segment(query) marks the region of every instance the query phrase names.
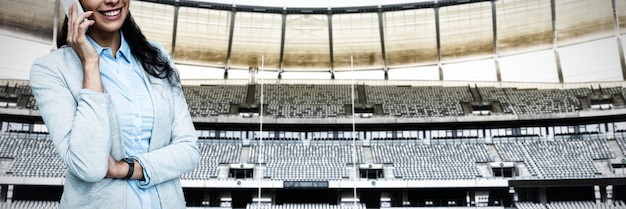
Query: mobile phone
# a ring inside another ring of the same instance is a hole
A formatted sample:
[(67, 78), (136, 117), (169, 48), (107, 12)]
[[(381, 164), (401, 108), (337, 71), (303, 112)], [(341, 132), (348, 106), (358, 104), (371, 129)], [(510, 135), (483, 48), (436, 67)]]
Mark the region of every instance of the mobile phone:
[(80, 15), (84, 13), (84, 11), (81, 4), (80, 4), (79, 0), (64, 0), (64, 9), (67, 16), (69, 17), (69, 9), (74, 2), (76, 3), (78, 11), (78, 15)]

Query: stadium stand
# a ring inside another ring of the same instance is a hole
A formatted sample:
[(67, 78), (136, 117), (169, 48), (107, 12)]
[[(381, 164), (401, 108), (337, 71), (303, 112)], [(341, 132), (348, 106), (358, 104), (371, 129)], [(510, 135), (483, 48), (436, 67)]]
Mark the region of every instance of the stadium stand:
[(435, 180), (454, 179), (472, 179), (481, 174), (475, 164), (476, 162), (489, 162), (493, 161), (488, 152), (484, 144), (439, 144), (435, 145), (419, 144), (393, 145), (381, 144), (372, 145), (372, 152), (374, 163), (387, 164), (394, 164), (394, 174), (396, 178), (424, 180), (425, 179)]
[(290, 85), (286, 84), (281, 85), (277, 84), (269, 84), (264, 86), (263, 92), (258, 88), (255, 94), (255, 101), (261, 102), (261, 93), (263, 93), (263, 101), (267, 106), (266, 113), (271, 116), (289, 118), (318, 118), (335, 117), (341, 115), (346, 115), (344, 104), (351, 104), (351, 85), (312, 85), (294, 84)]
[(362, 163), (362, 146), (356, 146), (356, 152), (353, 157), (353, 146), (330, 144), (313, 144), (309, 145), (297, 144), (273, 144), (268, 146), (251, 145), (251, 148), (248, 163), (259, 163), (259, 156), (263, 152), (260, 162), (266, 164), (266, 170), (264, 176), (268, 178), (282, 180), (338, 180), (350, 177), (346, 169), (347, 163)]
[[(396, 143), (377, 143), (371, 145), (373, 164), (393, 164), (395, 178), (422, 180), (471, 179), (481, 174), (475, 164), (495, 161), (483, 143), (425, 144), (410, 144), (400, 141)], [(359, 164), (364, 163), (363, 145), (356, 146), (356, 154), (352, 156), (353, 148), (350, 144), (338, 144), (338, 141), (319, 141), (318, 144), (305, 145), (297, 140), (266, 140), (264, 146), (252, 145), (246, 163), (259, 163), (259, 153), (263, 153), (261, 161), (267, 167), (263, 177), (280, 180), (339, 180), (351, 177), (346, 169), (348, 164), (355, 162)], [(594, 165), (594, 160), (611, 159), (616, 155), (610, 152), (606, 139), (595, 139), (554, 141), (514, 142), (494, 143), (495, 148), (499, 157), (505, 162), (523, 162), (534, 177), (547, 179), (592, 178), (602, 174)], [(49, 139), (32, 139), (9, 137), (1, 137), (0, 142), (0, 158), (13, 159), (7, 175), (29, 177), (63, 177), (66, 168), (58, 157)], [(220, 164), (239, 163), (242, 155), (242, 144), (230, 141), (221, 143), (210, 142), (201, 139), (198, 144), (202, 154), (197, 170), (184, 174), (181, 178), (196, 180), (201, 179), (218, 178)], [(625, 140), (621, 137), (618, 142), (623, 146)], [(284, 144), (289, 141), (294, 143)]]
[(0, 157), (3, 158), (14, 159), (8, 172), (8, 174), (15, 176), (26, 177), (63, 177), (65, 172), (65, 166), (61, 161), (53, 147), (51, 139), (35, 139), (8, 137), (2, 136), (0, 139)]
[(28, 109), (37, 110), (38, 108), (34, 99), (30, 86), (26, 85), (18, 85), (16, 84), (11, 86), (7, 83), (8, 84), (0, 86), (0, 108), (13, 108)]
[(266, 113), (272, 116), (286, 118), (321, 118), (336, 117), (342, 115), (347, 115), (343, 104), (269, 104), (267, 106)]
[(296, 204), (294, 203), (290, 204), (274, 205), (270, 203), (252, 203), (247, 205), (246, 209), (366, 209), (365, 204), (357, 204), (356, 206), (353, 204), (342, 204), (338, 205), (320, 204), (308, 203)]
[(623, 154), (626, 155), (626, 138), (619, 136), (620, 137), (616, 137), (616, 140)]
[(186, 179), (190, 179), (195, 180), (202, 179), (217, 178), (219, 173), (219, 165), (222, 164), (238, 163), (241, 152), (241, 143), (218, 143), (210, 144), (204, 140), (199, 140), (198, 144), (200, 151), (201, 155), (200, 160), (195, 170), (191, 172), (182, 175), (181, 178)]
[[(364, 92), (360, 93), (355, 88), (355, 105), (378, 104), (382, 105), (381, 115), (385, 117), (411, 118), (442, 117), (456, 117), (466, 115), (461, 103), (467, 103), (476, 100), (472, 94), (473, 89), (466, 86), (445, 87), (441, 86), (394, 86), (364, 85)], [(264, 101), (264, 114), (271, 117), (284, 118), (323, 118), (349, 116), (348, 110), (351, 103), (351, 85), (278, 84), (266, 84), (263, 89)], [(559, 113), (569, 113), (583, 110), (582, 100), (594, 94), (591, 88), (556, 89), (528, 89), (485, 87), (476, 87), (480, 95), (481, 102), (498, 102), (503, 107), (500, 114), (517, 115), (533, 115)], [(183, 89), (188, 103), (190, 113), (194, 117), (206, 118), (232, 114), (231, 105), (256, 105), (260, 104), (261, 88), (250, 88), (246, 85), (184, 85)], [(37, 106), (29, 86), (16, 84), (12, 86), (7, 84), (0, 86), (0, 107), (38, 110)], [(626, 95), (626, 90), (622, 87), (602, 88), (603, 94), (619, 94)], [(365, 103), (359, 104), (362, 99)]]
[(227, 85), (195, 86), (188, 85), (183, 87), (183, 89), (188, 105), (190, 113), (193, 117), (208, 117), (222, 115), (226, 115), (230, 113), (230, 104), (242, 104), (246, 102), (246, 91), (247, 87), (244, 85)]
[(367, 95), (367, 103), (383, 105), (383, 111), (384, 115), (399, 117), (433, 117), (456, 116), (463, 115), (464, 112), (460, 102), (468, 102), (473, 100), (472, 96), (467, 87), (446, 87), (418, 86), (414, 87), (404, 86), (365, 86), (365, 91)]
[(351, 104), (351, 85), (323, 85), (301, 84), (265, 84), (262, 93), (260, 89), (257, 89), (255, 96), (256, 101), (260, 101), (261, 93), (263, 94), (265, 103), (272, 104)]
[(519, 209), (621, 209), (626, 208), (626, 204), (620, 200), (621, 201), (609, 202), (602, 202), (598, 203), (589, 201), (562, 201), (550, 202), (546, 204), (529, 202), (520, 202), (516, 203), (516, 208)]
[(594, 164), (594, 160), (614, 158), (614, 154), (610, 152), (606, 139), (590, 140), (545, 141), (527, 142), (523, 143), (519, 142), (515, 142), (499, 143), (495, 144), (496, 149), (502, 160), (512, 162), (524, 162), (532, 174), (545, 178), (590, 178), (595, 176), (600, 173)]
[(583, 110), (578, 98), (579, 97), (585, 97), (591, 94), (591, 89), (587, 88), (567, 89), (520, 89), (506, 88), (484, 87), (480, 87), (479, 90), (484, 101), (499, 101), (503, 104), (504, 113), (521, 115), (532, 114), (563, 113)]
[[(626, 154), (626, 139), (616, 126), (612, 136), (607, 131), (568, 129), (553, 130), (547, 135), (515, 131), (509, 134), (488, 136), (478, 131), (469, 135), (441, 134), (429, 136), (420, 132), (412, 137), (396, 137), (389, 134), (349, 137), (328, 132), (320, 138), (309, 134), (302, 137), (282, 137), (278, 134), (263, 139), (231, 137), (203, 136), (199, 137), (200, 161), (195, 170), (182, 175), (182, 180), (194, 182), (213, 181), (239, 181), (246, 178), (258, 178), (273, 182), (290, 181), (335, 182), (367, 180), (378, 181), (406, 181), (429, 182), (492, 180), (496, 179), (577, 180), (623, 177), (619, 162)], [(376, 104), (382, 106), (382, 118), (412, 118), (465, 117), (463, 102), (475, 101), (474, 93), (477, 89), (483, 101), (499, 101), (506, 115), (542, 115), (584, 111), (580, 99), (593, 93), (590, 88), (562, 89), (523, 89), (487, 87), (477, 87), (475, 91), (468, 87), (400, 86), (377, 86), (361, 85), (364, 98), (355, 99), (363, 104)], [(351, 85), (299, 85), (269, 84), (264, 87), (265, 114), (269, 117), (284, 118), (326, 118), (349, 116)], [(0, 138), (0, 154), (2, 177), (30, 179), (64, 178), (65, 167), (58, 157), (46, 132), (25, 131), (21, 126), (14, 130), (5, 128)], [(185, 85), (183, 90), (188, 101), (190, 114), (197, 118), (216, 118), (233, 114), (232, 107), (236, 105), (254, 105), (260, 102), (260, 88), (253, 88), (249, 85), (221, 85), (197, 86)], [(37, 108), (28, 85), (0, 85), (4, 110), (24, 109), (36, 112)], [(517, 208), (567, 209), (572, 208), (624, 208), (624, 202), (600, 203), (582, 201), (537, 203), (523, 201), (515, 203)], [(347, 208), (340, 204), (310, 203), (259, 204), (250, 203), (236, 208)], [(2, 202), (2, 208), (12, 208), (55, 207), (56, 202), (14, 200), (12, 203)], [(494, 166), (501, 161), (525, 167), (525, 172), (512, 175), (495, 174)], [(224, 172), (235, 164), (253, 164), (254, 177)], [(624, 88), (602, 88), (604, 94), (623, 94)], [(455, 197), (459, 205), (465, 197)], [(363, 170), (354, 171), (357, 165)], [(359, 143), (352, 145), (354, 138)], [(438, 199), (442, 203), (448, 200)]]
[(18, 200), (20, 201), (6, 202), (0, 202), (0, 209), (55, 209), (59, 207), (59, 202), (53, 201), (34, 201)]
[[(626, 11), (626, 0), (490, 0), (330, 1), (326, 2), (304, 1), (221, 1), (141, 0), (133, 3), (133, 15), (147, 37), (161, 42), (180, 71), (183, 92), (198, 135), (198, 146), (201, 156), (196, 169), (172, 181), (182, 187), (187, 209), (543, 209), (626, 209)], [(0, 8), (0, 34), (10, 62), (0, 65), (4, 77), (24, 80), (0, 80), (0, 209), (57, 208), (64, 188), (66, 167), (58, 157), (42, 119), (28, 80), (28, 60), (50, 52), (56, 43), (59, 17), (63, 18), (59, 0), (3, 1)], [(152, 179), (165, 180), (159, 174), (147, 173)], [(84, 192), (97, 192), (99, 188), (92, 188)]]
[(516, 206), (517, 209), (546, 209), (546, 208), (543, 204), (530, 202), (517, 202), (515, 206)]
[(622, 97), (626, 98), (626, 89), (625, 89), (621, 87), (611, 87), (607, 88), (601, 88), (601, 92), (602, 94), (611, 95), (619, 94), (623, 96)]

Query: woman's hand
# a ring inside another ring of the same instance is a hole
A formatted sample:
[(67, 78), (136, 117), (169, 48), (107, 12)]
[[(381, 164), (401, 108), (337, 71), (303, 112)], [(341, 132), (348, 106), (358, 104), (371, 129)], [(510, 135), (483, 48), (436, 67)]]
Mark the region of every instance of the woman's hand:
[(89, 27), (96, 23), (94, 20), (88, 20), (87, 18), (93, 14), (93, 11), (87, 11), (80, 15), (79, 16), (77, 6), (75, 3), (69, 8), (68, 23), (68, 32), (66, 41), (74, 50), (83, 65), (83, 88), (91, 90), (95, 92), (103, 92), (102, 82), (100, 77), (99, 62), (99, 55), (95, 49), (88, 40), (86, 34)]
[(87, 11), (80, 15), (79, 16), (77, 6), (74, 2), (69, 8), (68, 23), (68, 27), (67, 42), (74, 50), (80, 59), (84, 64), (89, 63), (98, 63), (98, 55), (93, 46), (89, 42), (87, 38), (86, 33), (89, 27), (95, 23), (95, 21), (86, 19), (93, 14), (93, 11)]
[(128, 171), (128, 167), (127, 163), (121, 161), (117, 161), (110, 155), (109, 154), (108, 163), (108, 167), (107, 172), (105, 177), (110, 178), (124, 178)]

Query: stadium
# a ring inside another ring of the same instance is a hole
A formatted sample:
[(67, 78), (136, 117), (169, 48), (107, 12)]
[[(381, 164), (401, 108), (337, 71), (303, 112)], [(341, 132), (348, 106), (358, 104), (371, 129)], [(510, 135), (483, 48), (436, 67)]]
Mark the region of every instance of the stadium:
[[(188, 208), (253, 209), (425, 208), (460, 209), (609, 209), (626, 208), (626, 40), (626, 0), (460, 0), (318, 1), (134, 0), (129, 10), (148, 38), (164, 45), (179, 70), (185, 96), (197, 131), (201, 157), (196, 169), (180, 177)], [(0, 208), (58, 208), (67, 169), (55, 151), (29, 85), (28, 74), (33, 60), (53, 50), (64, 16), (61, 0), (0, 0), (0, 44), (3, 48), (0, 69)]]

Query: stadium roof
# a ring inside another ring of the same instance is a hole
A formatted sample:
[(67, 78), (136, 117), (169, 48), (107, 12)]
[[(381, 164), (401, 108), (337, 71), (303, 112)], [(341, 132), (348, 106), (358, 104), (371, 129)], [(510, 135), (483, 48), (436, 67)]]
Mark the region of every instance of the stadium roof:
[[(222, 78), (227, 68), (229, 78), (248, 78), (248, 67), (258, 67), (263, 71), (258, 77), (277, 78), (280, 73), (283, 79), (296, 78), (337, 78), (417, 80), (519, 81), (526, 82), (555, 82), (624, 81), (624, 42), (615, 37), (623, 37), (626, 29), (626, 2), (618, 0), (508, 0), (412, 1), (402, 0), (380, 1), (278, 1), (226, 0), (204, 1), (134, 0), (130, 9), (147, 37), (165, 45), (180, 68), (203, 76), (207, 72), (216, 78)], [(54, 29), (62, 23), (63, 13), (60, 6), (55, 7), (58, 0), (24, 0), (20, 1), (4, 1), (0, 13), (0, 30), (20, 39), (37, 40), (52, 45)], [(28, 68), (32, 59), (15, 64), (14, 52), (0, 58), (12, 68)], [(3, 45), (13, 45), (5, 38)], [(187, 78), (196, 78), (195, 74), (188, 74)], [(353, 68), (358, 75), (350, 73)]]
[[(321, 1), (299, 0), (285, 0), (281, 1), (273, 0), (197, 0), (194, 2), (202, 2), (217, 3), (231, 5), (239, 5), (267, 7), (290, 8), (331, 8), (354, 7), (372, 7), (392, 5), (411, 4), (422, 4), (420, 3), (434, 4), (436, 0), (364, 0), (357, 1), (351, 0), (329, 0)], [(460, 2), (457, 0), (438, 0), (438, 2), (446, 1), (451, 2)], [(470, 0), (459, 1), (462, 2), (469, 2)]]

